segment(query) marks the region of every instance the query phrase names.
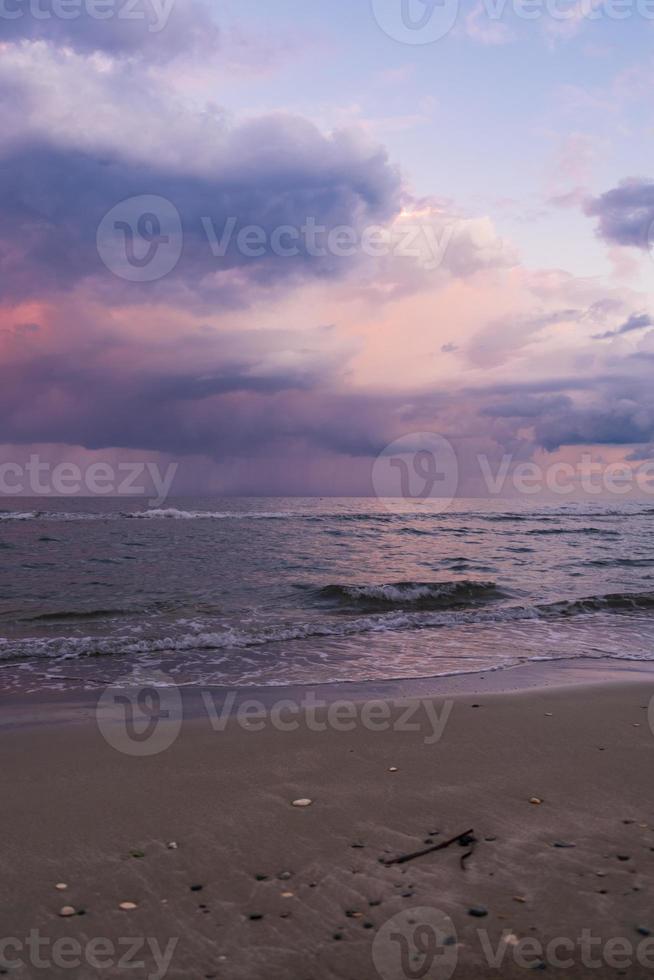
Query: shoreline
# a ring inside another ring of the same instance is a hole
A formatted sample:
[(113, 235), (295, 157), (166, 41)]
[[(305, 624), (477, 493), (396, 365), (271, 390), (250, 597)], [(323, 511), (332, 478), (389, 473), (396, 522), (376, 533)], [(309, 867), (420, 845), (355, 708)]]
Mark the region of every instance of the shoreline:
[[(206, 717), (203, 692), (232, 715), (244, 702), (255, 700), (268, 707), (277, 702), (289, 699), (301, 704), (309, 692), (327, 705), (343, 699), (359, 704), (367, 701), (519, 694), (529, 692), (635, 683), (654, 683), (654, 662), (638, 661), (602, 657), (535, 661), (496, 669), (422, 677), (306, 684), (232, 687), (188, 684), (176, 687), (181, 696), (183, 719), (189, 720)], [(98, 683), (94, 690), (47, 691), (0, 693), (0, 731), (36, 726), (85, 722), (91, 717), (104, 690), (114, 686)]]

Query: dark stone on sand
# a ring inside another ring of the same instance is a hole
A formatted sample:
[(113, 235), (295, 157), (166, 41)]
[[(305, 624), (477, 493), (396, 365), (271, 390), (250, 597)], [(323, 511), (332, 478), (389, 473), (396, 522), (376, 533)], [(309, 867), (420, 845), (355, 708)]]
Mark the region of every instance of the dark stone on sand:
[(470, 835), (462, 835), (458, 841), (459, 846), (463, 847), (467, 847), (476, 842), (478, 840), (474, 836)]
[(191, 885), (189, 889), (193, 892), (198, 892), (202, 890), (204, 886), (200, 884), (195, 884), (197, 885)]
[(374, 924), (369, 921), (367, 921), (363, 923), (363, 928), (368, 930), (374, 928)]
[(372, 900), (370, 901), (369, 902), (369, 906), (372, 907), (380, 906), (382, 901), (378, 900)]
[(485, 841), (488, 842), (493, 842), (497, 841), (497, 837), (492, 835), (484, 838)]
[(332, 940), (338, 941), (342, 940), (343, 936), (342, 933), (337, 932), (333, 934), (332, 938), (334, 939)]
[(562, 841), (555, 841), (552, 846), (556, 848), (563, 849), (575, 848), (576, 844), (570, 842)]
[(451, 946), (456, 944), (457, 941), (455, 936), (447, 936), (443, 941), (443, 945), (447, 946)]
[(255, 913), (253, 913), (249, 915), (249, 919), (252, 921), (259, 921), (263, 919), (263, 914)]
[(632, 856), (623, 854), (617, 854), (617, 859), (622, 862), (625, 862), (630, 860)]
[(357, 842), (351, 844), (351, 848), (356, 849), (364, 849), (365, 845), (361, 843)]
[(268, 880), (268, 876), (264, 874), (255, 874), (255, 879), (260, 882)]
[(477, 918), (482, 918), (488, 916), (488, 911), (485, 907), (481, 906), (475, 906), (468, 909), (468, 915)]
[(137, 850), (130, 852), (130, 856), (133, 858), (140, 859), (146, 857), (145, 852)]
[(401, 893), (401, 897), (405, 898), (409, 898), (413, 897), (415, 893), (411, 891), (407, 891), (409, 892), (405, 892)]
[(636, 931), (639, 935), (643, 936), (648, 937), (652, 935), (651, 930), (646, 927), (642, 926), (636, 927)]

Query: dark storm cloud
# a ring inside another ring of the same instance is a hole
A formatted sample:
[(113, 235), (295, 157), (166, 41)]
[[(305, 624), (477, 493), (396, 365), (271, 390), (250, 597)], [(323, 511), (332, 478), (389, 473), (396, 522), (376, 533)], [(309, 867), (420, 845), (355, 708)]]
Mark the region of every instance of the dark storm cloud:
[(389, 419), (388, 399), (325, 391), (319, 384), (318, 370), (312, 375), (281, 371), (266, 377), (256, 376), (251, 365), (231, 365), (215, 369), (209, 376), (198, 371), (153, 373), (142, 370), (118, 374), (102, 366), (76, 367), (66, 358), (49, 357), (21, 366), (20, 381), (14, 369), (0, 368), (0, 444), (61, 443), (93, 449), (116, 447), (168, 452), (186, 456), (198, 453), (218, 459), (231, 455), (252, 458), (294, 444), (308, 444), (315, 449), (362, 457), (380, 451), (388, 440), (384, 431)]
[(587, 214), (598, 219), (598, 234), (606, 241), (613, 244), (648, 248), (652, 242), (654, 215), (654, 182), (642, 179), (631, 178), (587, 203), (585, 209)]
[(510, 392), (504, 385), (500, 398), (496, 402), (488, 391), (483, 397), (492, 401), (480, 408), (480, 416), (511, 421), (514, 431), (527, 426), (532, 426), (534, 444), (546, 450), (553, 451), (563, 446), (586, 445), (622, 445), (646, 443), (654, 440), (654, 395), (649, 378), (635, 374), (631, 376), (625, 375), (588, 379), (564, 379), (547, 382), (549, 392), (558, 386), (558, 394), (539, 395), (536, 388), (544, 389), (542, 385), (531, 386), (533, 391)]
[[(116, 154), (96, 154), (57, 148), (45, 143), (25, 146), (0, 160), (0, 181), (4, 190), (0, 213), (0, 296), (12, 299), (44, 295), (53, 290), (66, 289), (90, 276), (113, 297), (125, 291), (133, 299), (184, 290), (185, 305), (219, 298), (226, 306), (248, 303), (247, 289), (262, 289), (316, 277), (333, 277), (347, 272), (353, 260), (312, 248), (300, 231), (308, 220), (329, 230), (342, 225), (358, 228), (390, 219), (398, 210), (400, 180), (381, 149), (365, 150), (347, 138), (324, 138), (312, 124), (295, 117), (274, 116), (245, 124), (228, 133), (222, 151), (226, 165), (212, 177), (128, 161)], [(122, 201), (150, 194), (169, 202), (178, 211), (182, 225), (181, 256), (175, 268), (157, 282), (135, 283), (123, 281), (104, 265), (96, 247), (96, 236), (104, 215)], [(273, 248), (271, 235), (283, 225), (298, 230), (297, 255), (290, 257)], [(258, 227), (266, 240), (261, 256), (242, 248), (238, 234), (249, 225)], [(222, 256), (211, 251), (230, 227), (232, 232)], [(225, 274), (238, 269), (236, 281)]]

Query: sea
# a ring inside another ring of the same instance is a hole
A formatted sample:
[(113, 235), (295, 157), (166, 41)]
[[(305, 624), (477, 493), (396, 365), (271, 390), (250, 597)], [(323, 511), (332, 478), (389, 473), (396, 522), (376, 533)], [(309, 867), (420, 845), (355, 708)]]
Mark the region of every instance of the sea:
[(432, 500), (400, 507), (376, 498), (179, 498), (155, 508), (133, 498), (3, 498), (0, 513), (0, 692), (56, 690), (111, 684), (138, 669), (163, 674), (175, 684), (262, 687), (429, 677), (501, 670), (525, 662), (570, 659), (654, 661), (654, 506), (632, 501), (534, 503), (530, 500), (457, 500), (445, 510)]

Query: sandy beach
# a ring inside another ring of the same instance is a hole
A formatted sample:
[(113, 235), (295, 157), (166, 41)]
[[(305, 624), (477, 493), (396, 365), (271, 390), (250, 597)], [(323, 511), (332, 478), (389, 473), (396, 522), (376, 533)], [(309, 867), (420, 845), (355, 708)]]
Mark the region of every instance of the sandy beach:
[[(274, 713), (277, 697), (262, 712), (240, 705), (225, 724), (198, 699), (171, 746), (150, 756), (129, 756), (111, 745), (99, 730), (91, 704), (76, 704), (65, 718), (46, 704), (5, 712), (0, 748), (4, 785), (0, 806), (4, 842), (1, 880), (5, 969), (9, 976), (223, 978), (239, 980), (365, 980), (419, 977), (515, 977), (535, 968), (566, 977), (645, 976), (654, 964), (651, 882), (654, 871), (654, 794), (650, 775), (654, 740), (647, 720), (654, 675), (626, 666), (599, 684), (597, 671), (557, 668), (548, 687), (538, 686), (530, 669), (459, 680), (425, 698), (388, 698), (387, 709), (344, 698), (329, 717), (325, 708), (296, 713), (293, 731), (290, 702)], [(451, 844), (403, 863), (389, 864), (395, 858), (453, 840)], [(35, 966), (30, 930), (39, 936), (42, 967)]]

